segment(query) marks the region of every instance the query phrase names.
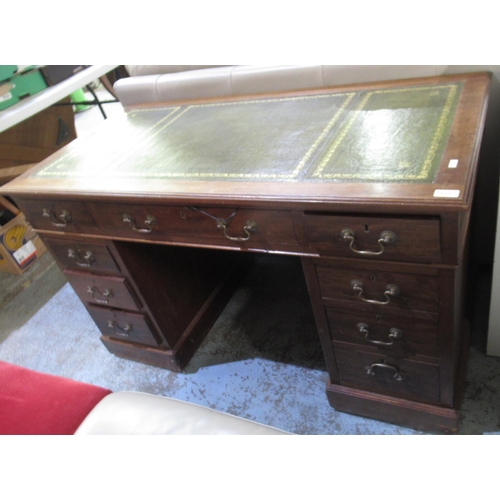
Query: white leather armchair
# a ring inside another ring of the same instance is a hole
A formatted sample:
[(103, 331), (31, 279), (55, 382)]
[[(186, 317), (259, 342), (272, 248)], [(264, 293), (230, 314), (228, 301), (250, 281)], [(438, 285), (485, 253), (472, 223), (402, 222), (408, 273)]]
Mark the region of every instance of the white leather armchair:
[(96, 405), (81, 424), (75, 433), (77, 435), (285, 435), (290, 433), (265, 425), (224, 413), (192, 403), (180, 401), (174, 399), (145, 393), (124, 391), (109, 394)]
[(118, 80), (114, 87), (115, 93), (124, 106), (147, 103), (227, 96), (284, 91), (366, 82), (439, 75), (445, 71), (447, 66), (427, 65), (415, 66), (374, 65), (370, 66), (330, 65), (282, 65), (278, 66), (215, 66), (207, 67), (185, 66), (186, 70), (181, 70), (182, 66), (127, 66), (128, 73), (135, 76)]

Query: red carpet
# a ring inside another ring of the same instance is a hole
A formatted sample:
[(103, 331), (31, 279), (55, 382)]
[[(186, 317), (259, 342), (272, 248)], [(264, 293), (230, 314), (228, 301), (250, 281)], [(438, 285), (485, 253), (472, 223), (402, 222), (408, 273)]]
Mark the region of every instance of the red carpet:
[(87, 415), (99, 401), (113, 391), (92, 385), (38, 372), (0, 361), (0, 435), (72, 435)]

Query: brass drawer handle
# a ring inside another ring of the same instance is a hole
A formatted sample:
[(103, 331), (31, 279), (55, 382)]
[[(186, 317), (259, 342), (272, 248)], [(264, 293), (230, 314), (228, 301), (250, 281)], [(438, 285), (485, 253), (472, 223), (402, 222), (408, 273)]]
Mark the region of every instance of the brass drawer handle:
[[(235, 210), (228, 218), (223, 218), (217, 217), (203, 210), (193, 206), (194, 207), (185, 207), (191, 210), (194, 210), (215, 220), (216, 222), (217, 228), (223, 231), (225, 237), (231, 241), (244, 242), (250, 240), (251, 234), (257, 231), (258, 227), (257, 223), (253, 221), (246, 221), (243, 230), (246, 235), (241, 237), (231, 236), (227, 233), (231, 220), (234, 218), (238, 211), (239, 210)], [(185, 213), (181, 211), (181, 218), (186, 219)]]
[(144, 222), (145, 228), (141, 228), (137, 227), (133, 218), (129, 214), (125, 213), (123, 215), (123, 222), (129, 224), (134, 231), (142, 233), (152, 233), (153, 227), (157, 225), (157, 221), (156, 218), (150, 215), (147, 216)]
[(109, 320), (108, 323), (108, 328), (111, 328), (115, 334), (120, 335), (126, 337), (133, 331), (133, 327), (132, 324), (125, 324), (123, 328), (119, 326), (117, 322), (115, 321)]
[(363, 301), (368, 303), (382, 305), (386, 305), (390, 303), (391, 298), (395, 297), (401, 294), (400, 290), (397, 286), (392, 284), (388, 284), (384, 293), (386, 300), (382, 301), (372, 299), (368, 299), (362, 296), (364, 291), (362, 282), (358, 280), (352, 280), (350, 283), (351, 289), (356, 292), (359, 292), (358, 295)]
[(100, 293), (98, 289), (94, 287), (88, 285), (87, 289), (87, 293), (89, 293), (94, 301), (98, 303), (104, 304), (108, 304), (109, 302), (109, 298), (113, 297), (113, 293), (112, 290), (106, 289), (104, 291), (101, 295), (105, 298), (103, 299), (96, 298), (96, 295)]
[(73, 259), (78, 267), (90, 267), (95, 258), (94, 254), (90, 251), (86, 251), (84, 256), (82, 258), (80, 250), (68, 249), (68, 258)]
[(62, 210), (61, 214), (57, 217), (53, 211), (45, 208), (44, 207), (42, 216), (48, 218), (51, 224), (56, 227), (66, 227), (72, 220), (71, 214), (66, 210)]
[(358, 323), (356, 326), (359, 332), (364, 335), (365, 340), (370, 343), (376, 345), (386, 346), (390, 346), (394, 344), (394, 340), (402, 339), (402, 333), (400, 329), (394, 328), (390, 329), (388, 337), (391, 340), (388, 342), (371, 339), (368, 325), (365, 323)]
[(380, 251), (375, 251), (359, 250), (353, 247), (356, 239), (356, 234), (354, 230), (347, 228), (345, 228), (340, 231), (340, 235), (343, 240), (347, 242), (350, 242), (349, 246), (352, 251), (358, 254), (365, 255), (370, 255), (374, 256), (381, 255), (385, 250), (385, 245), (393, 244), (397, 242), (397, 237), (394, 232), (386, 230), (381, 233), (379, 238), (377, 242), (380, 248)]
[(404, 378), (403, 374), (400, 371), (398, 367), (388, 364), (383, 361), (379, 363), (374, 363), (369, 366), (365, 367), (367, 371), (366, 372), (368, 375), (373, 376), (376, 374), (374, 368), (394, 371), (393, 379), (399, 382), (403, 380)]
[(244, 228), (243, 226), (243, 230), (247, 236), (241, 237), (237, 237), (228, 235), (227, 232), (228, 227), (225, 220), (219, 219), (217, 222), (217, 228), (222, 230), (226, 238), (232, 241), (236, 241), (241, 242), (248, 241), (250, 238), (252, 233), (256, 231), (258, 227), (256, 222), (252, 221), (246, 221)]

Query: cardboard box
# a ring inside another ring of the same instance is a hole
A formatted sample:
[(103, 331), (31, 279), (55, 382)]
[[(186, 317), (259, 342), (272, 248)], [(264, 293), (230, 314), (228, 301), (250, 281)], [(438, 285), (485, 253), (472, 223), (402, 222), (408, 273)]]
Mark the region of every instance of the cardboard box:
[(26, 220), (24, 214), (20, 213), (16, 217), (6, 224), (0, 227), (0, 272), (5, 272), (17, 274), (21, 274), (32, 264), (46, 252), (46, 248), (39, 236), (35, 232)]

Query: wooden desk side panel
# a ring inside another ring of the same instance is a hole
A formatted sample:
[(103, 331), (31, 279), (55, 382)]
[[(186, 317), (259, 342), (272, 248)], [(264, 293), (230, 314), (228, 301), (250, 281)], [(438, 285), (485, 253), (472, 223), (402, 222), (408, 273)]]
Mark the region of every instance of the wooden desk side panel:
[(328, 371), (330, 378), (333, 382), (339, 383), (340, 381), (336, 359), (330, 335), (330, 329), (325, 309), (322, 304), (322, 296), (318, 281), (316, 269), (313, 258), (306, 257), (302, 257), (301, 260), (304, 273), (318, 330), (320, 340)]
[(464, 373), (461, 367), (461, 359), (464, 349), (468, 351), (468, 345), (464, 346), (468, 327), (468, 321), (466, 317), (464, 304), (466, 292), (465, 283), (465, 265), (454, 269), (444, 269), (440, 271), (439, 289), (440, 297), (440, 378), (441, 403), (456, 408), (459, 388), (463, 383)]

